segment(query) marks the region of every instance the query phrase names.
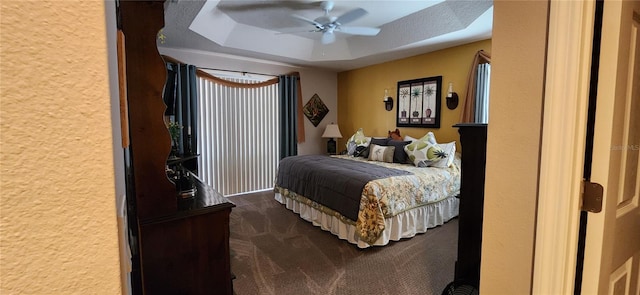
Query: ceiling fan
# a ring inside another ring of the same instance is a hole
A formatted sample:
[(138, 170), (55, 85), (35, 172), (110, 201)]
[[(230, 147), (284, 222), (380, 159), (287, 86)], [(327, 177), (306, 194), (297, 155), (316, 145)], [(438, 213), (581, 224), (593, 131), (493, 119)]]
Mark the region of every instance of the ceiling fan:
[[(334, 33), (338, 32), (352, 35), (375, 36), (380, 32), (380, 28), (352, 26), (344, 26), (344, 24), (351, 22), (366, 15), (368, 12), (360, 7), (349, 11), (339, 16), (331, 16), (330, 13), (334, 6), (333, 1), (321, 1), (321, 6), (324, 11), (324, 15), (318, 17), (313, 20), (296, 14), (291, 15), (292, 17), (310, 24), (314, 26), (314, 29), (301, 31), (297, 27), (298, 32), (318, 32), (322, 33), (321, 44), (329, 44), (335, 42), (335, 37)], [(297, 31), (286, 30), (281, 30), (282, 33), (293, 33)]]

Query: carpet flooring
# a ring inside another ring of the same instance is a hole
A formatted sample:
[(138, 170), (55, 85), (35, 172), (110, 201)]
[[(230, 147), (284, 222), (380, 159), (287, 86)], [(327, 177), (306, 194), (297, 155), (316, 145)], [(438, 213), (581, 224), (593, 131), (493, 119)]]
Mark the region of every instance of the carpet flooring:
[(303, 220), (299, 216), (274, 200), (273, 191), (228, 197), (236, 206), (231, 212), (230, 227), (231, 268), (236, 277), (233, 282), (235, 295), (270, 294), (279, 295), (298, 294), (440, 294), (447, 284), (453, 280), (457, 246), (457, 218), (410, 239), (393, 242), (386, 246), (361, 249)]

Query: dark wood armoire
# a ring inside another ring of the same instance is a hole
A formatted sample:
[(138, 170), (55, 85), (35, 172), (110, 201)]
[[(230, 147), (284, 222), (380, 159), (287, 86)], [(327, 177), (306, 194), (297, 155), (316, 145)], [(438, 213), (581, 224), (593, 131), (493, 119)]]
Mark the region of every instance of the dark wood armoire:
[(129, 145), (125, 147), (125, 160), (128, 202), (127, 207), (132, 253), (132, 289), (135, 294), (232, 294), (232, 275), (230, 269), (229, 244), (229, 216), (233, 205), (213, 189), (199, 181), (194, 172), (190, 177), (196, 188), (196, 195), (182, 200), (175, 184), (167, 176), (167, 161), (171, 148), (171, 142), (164, 116), (166, 107), (162, 97), (166, 74), (165, 64), (157, 49), (157, 34), (164, 25), (164, 1), (118, 1), (118, 27), (124, 35), (119, 58), (121, 88), (126, 90), (121, 98), (123, 127), (123, 138), (129, 139)]
[(471, 285), (479, 289), (481, 254), (485, 177), (486, 157), (487, 124), (479, 124), (470, 123), (453, 125), (458, 129), (460, 135), (462, 167), (459, 218), (457, 259), (455, 267), (454, 281), (461, 284)]

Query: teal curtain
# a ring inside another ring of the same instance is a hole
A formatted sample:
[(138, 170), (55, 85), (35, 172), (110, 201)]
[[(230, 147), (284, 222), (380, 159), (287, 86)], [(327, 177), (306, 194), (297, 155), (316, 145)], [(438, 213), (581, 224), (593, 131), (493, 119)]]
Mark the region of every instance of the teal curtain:
[(298, 82), (299, 76), (287, 75), (280, 75), (279, 80), (280, 110), (280, 159), (290, 156), (297, 155), (297, 144), (298, 140), (297, 135), (298, 124), (297, 120), (298, 114), (298, 94), (299, 96)]

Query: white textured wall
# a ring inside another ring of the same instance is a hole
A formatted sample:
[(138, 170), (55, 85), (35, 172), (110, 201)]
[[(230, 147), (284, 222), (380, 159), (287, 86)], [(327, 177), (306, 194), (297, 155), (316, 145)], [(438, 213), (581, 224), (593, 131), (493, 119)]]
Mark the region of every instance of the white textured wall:
[(0, 250), (1, 294), (119, 294), (121, 290), (115, 208), (112, 134), (108, 80), (104, 1), (0, 1), (0, 3), (0, 90), (1, 94), (0, 107), (0, 192)]

